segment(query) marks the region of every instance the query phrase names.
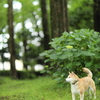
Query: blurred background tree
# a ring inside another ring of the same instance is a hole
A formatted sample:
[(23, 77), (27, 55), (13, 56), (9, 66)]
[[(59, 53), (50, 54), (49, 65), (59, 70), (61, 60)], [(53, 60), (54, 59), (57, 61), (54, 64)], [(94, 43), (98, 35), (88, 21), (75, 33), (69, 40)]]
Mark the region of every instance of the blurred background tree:
[(16, 54), (15, 50), (15, 46), (14, 33), (13, 20), (13, 7), (12, 3), (13, 1), (12, 0), (8, 0), (8, 31), (9, 35), (8, 46), (10, 54), (10, 59), (11, 73), (11, 77), (12, 75), (15, 79), (17, 76), (17, 74), (15, 66), (15, 58), (16, 60), (15, 54)]
[(40, 4), (41, 12), (42, 22), (42, 26), (44, 37), (43, 43), (44, 47), (44, 50), (48, 50), (49, 48), (49, 44), (48, 44), (50, 41), (50, 34), (48, 20), (48, 15), (46, 7), (47, 9), (46, 5), (47, 7), (46, 2), (46, 0), (40, 0)]
[(50, 0), (50, 11), (51, 25), (51, 37), (54, 37), (52, 38), (57, 37), (61, 36), (61, 33), (65, 31), (69, 31), (68, 20), (67, 5), (67, 0)]
[(94, 0), (94, 30), (98, 31), (99, 33), (100, 31), (100, 26), (99, 28), (100, 24), (100, 0)]
[[(11, 48), (15, 53), (12, 54), (12, 56), (15, 56), (15, 60), (13, 63), (17, 60), (16, 59), (21, 60), (22, 60), (24, 68), (25, 68), (27, 71), (30, 65), (31, 69), (37, 64), (41, 64), (43, 65), (44, 60), (39, 55), (39, 53), (44, 52), (42, 51), (47, 50), (51, 47), (48, 44), (54, 36), (55, 37), (61, 36), (61, 33), (63, 33), (63, 31), (72, 31), (75, 29), (85, 28), (89, 29), (93, 29), (99, 32), (100, 32), (99, 23), (100, 25), (99, 15), (100, 17), (100, 0), (74, 0), (27, 0), (13, 0), (12, 2), (13, 6), (12, 11), (14, 18), (13, 20), (10, 15), (10, 17), (9, 18), (10, 13), (8, 11), (9, 6), (8, 1), (11, 1), (9, 0), (1, 0), (0, 5), (0, 18), (1, 22), (0, 27), (0, 52), (1, 56), (0, 57), (0, 61), (3, 63), (10, 60), (11, 52), (9, 52), (8, 43), (11, 38), (10, 37), (11, 32), (9, 30), (9, 35), (8, 32), (8, 23), (7, 19), (11, 18), (14, 31), (13, 34), (15, 35), (13, 36), (14, 42), (11, 42), (13, 46)], [(16, 68), (14, 69), (15, 71), (17, 66), (14, 67), (14, 63), (12, 68)], [(14, 71), (13, 75), (14, 77), (14, 72), (16, 76), (16, 72)]]

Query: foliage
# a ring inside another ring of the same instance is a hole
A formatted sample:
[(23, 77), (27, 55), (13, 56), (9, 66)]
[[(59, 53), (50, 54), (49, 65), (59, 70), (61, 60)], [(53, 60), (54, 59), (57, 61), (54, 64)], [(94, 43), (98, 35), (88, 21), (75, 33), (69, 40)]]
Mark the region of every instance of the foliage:
[(88, 67), (93, 73), (96, 81), (98, 84), (98, 77), (100, 77), (100, 71), (99, 73), (100, 67), (99, 69), (100, 63), (100, 55), (99, 57), (100, 51), (100, 38), (99, 33), (94, 31), (95, 30), (83, 29), (80, 30), (76, 30), (70, 33), (64, 32), (61, 37), (54, 38), (50, 43), (52, 49), (45, 51), (39, 55), (44, 56), (48, 59), (45, 60), (46, 63), (49, 62), (50, 66), (46, 66), (45, 71), (46, 71), (54, 76), (58, 82), (59, 83), (64, 83), (65, 78), (67, 77), (67, 73), (70, 71), (75, 71), (76, 74), (82, 75), (83, 72), (81, 72), (82, 67)]
[[(42, 46), (40, 47), (41, 43), (41, 35), (40, 37), (41, 25), (36, 23), (38, 23), (39, 20), (40, 22), (40, 12), (39, 1), (33, 0), (26, 1), (24, 0), (17, 0), (17, 3), (20, 3), (21, 7), (20, 10), (19, 8), (17, 12), (15, 8), (14, 13), (15, 11), (14, 15), (15, 13), (15, 24), (16, 22), (15, 26), (18, 26), (16, 25), (21, 24), (21, 28), (17, 30), (16, 35), (15, 42), (16, 40), (16, 45), (20, 45), (19, 46), (19, 49), (18, 46), (16, 46), (17, 48), (16, 47), (17, 54), (19, 54), (19, 56), (21, 58), (18, 58), (18, 56), (17, 57), (17, 59), (18, 59), (22, 59), (24, 64), (24, 68), (25, 66), (26, 70), (28, 65), (32, 67), (37, 63), (39, 62), (37, 62), (38, 58), (38, 54), (42, 51), (43, 47)], [(38, 49), (39, 47), (41, 48), (39, 49)], [(34, 54), (33, 52), (34, 50)], [(28, 24), (30, 25), (27, 25)]]
[[(27, 57), (28, 61), (24, 61), (25, 63), (29, 62), (28, 63), (27, 65), (34, 66), (34, 63), (37, 63), (37, 59), (39, 58), (38, 54), (43, 51), (43, 43), (42, 39), (45, 38), (42, 32), (41, 16), (41, 12), (40, 7), (39, 0), (13, 0), (13, 6), (14, 22), (15, 36), (14, 34), (15, 39), (16, 59), (20, 59), (25, 60), (25, 53), (23, 49), (24, 49), (23, 40), (24, 39), (26, 38), (27, 46)], [(93, 8), (93, 0), (88, 0), (88, 3), (87, 0), (69, 0), (68, 3), (68, 8), (69, 14), (68, 12), (70, 24), (70, 30), (71, 30), (79, 28), (93, 28)], [(0, 27), (0, 37), (2, 37), (3, 41), (1, 40), (0, 42), (2, 45), (0, 49), (0, 54), (4, 55), (1, 58), (2, 62), (8, 61), (9, 59), (10, 58), (5, 55), (8, 54), (9, 54), (8, 41), (9, 36), (8, 34), (7, 17), (7, 10), (8, 6), (7, 4), (7, 0), (1, 0), (0, 5), (0, 10), (1, 8), (0, 14), (1, 12), (0, 17), (1, 22)], [(46, 0), (47, 4), (47, 8), (48, 12), (49, 25), (50, 27), (50, 4), (49, 0)], [(30, 32), (26, 32), (27, 29)], [(39, 44), (38, 46), (35, 44)], [(35, 58), (34, 60), (32, 59)], [(28, 39), (27, 37), (28, 35)], [(34, 54), (33, 52), (34, 50)]]
[[(17, 78), (22, 80), (23, 79), (33, 79), (43, 74), (40, 74), (40, 72), (30, 71), (17, 71)], [(4, 71), (0, 71), (0, 76), (4, 77), (8, 77), (9, 76), (10, 78), (10, 71), (8, 70), (9, 71), (5, 70)]]
[(70, 29), (71, 30), (83, 28), (87, 28), (92, 29), (93, 27), (93, 0), (88, 0), (88, 3), (87, 0), (74, 0), (76, 1), (72, 0), (69, 0), (68, 3), (68, 13), (69, 17)]
[[(42, 37), (43, 39), (42, 27), (40, 23), (41, 23), (41, 13), (40, 8), (39, 1), (35, 0), (31, 0), (27, 1), (23, 0), (13, 0), (13, 6), (14, 22), (14, 30), (15, 28), (14, 35), (15, 43), (16, 55), (16, 59), (22, 59), (23, 61), (23, 62), (28, 63), (29, 66), (33, 67), (35, 63), (38, 63), (39, 55), (39, 53), (43, 51), (43, 46), (41, 45)], [(9, 60), (9, 57), (5, 55), (9, 54), (8, 41), (9, 36), (8, 34), (7, 17), (7, 10), (8, 6), (7, 1), (3, 0), (0, 3), (1, 13), (0, 17), (1, 21), (0, 28), (0, 40), (1, 38), (0, 44), (1, 42), (0, 54), (3, 55), (0, 60), (1, 60), (3, 64), (4, 62)], [(26, 38), (26, 40), (27, 46), (26, 44), (27, 50), (27, 54), (25, 54), (24, 49), (23, 39), (24, 41)], [(28, 61), (26, 62), (25, 60), (25, 56), (23, 55), (27, 55), (27, 57), (26, 57)], [(34, 54), (33, 52), (34, 50)]]
[(7, 2), (3, 0), (1, 0), (0, 5), (0, 10), (1, 8), (0, 13), (0, 21), (1, 19), (0, 24), (1, 22), (0, 27), (0, 35), (2, 33), (3, 29), (4, 28), (5, 28), (6, 23), (7, 25), (7, 8), (4, 7), (4, 4)]

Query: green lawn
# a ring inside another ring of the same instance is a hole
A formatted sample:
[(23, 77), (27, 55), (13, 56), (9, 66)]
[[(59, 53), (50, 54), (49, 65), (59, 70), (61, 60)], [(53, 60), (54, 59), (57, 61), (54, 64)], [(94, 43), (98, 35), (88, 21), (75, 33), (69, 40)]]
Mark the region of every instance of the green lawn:
[[(70, 85), (67, 83), (66, 82), (66, 87), (63, 88), (59, 87), (58, 86), (56, 82), (52, 78), (48, 77), (39, 77), (39, 78), (31, 80), (12, 80), (8, 78), (0, 78), (0, 100), (71, 100)], [(97, 98), (99, 98), (95, 100), (100, 100), (100, 91), (98, 88), (97, 93)], [(90, 100), (87, 97), (89, 96), (86, 93), (85, 100)], [(77, 100), (79, 100), (78, 98)]]

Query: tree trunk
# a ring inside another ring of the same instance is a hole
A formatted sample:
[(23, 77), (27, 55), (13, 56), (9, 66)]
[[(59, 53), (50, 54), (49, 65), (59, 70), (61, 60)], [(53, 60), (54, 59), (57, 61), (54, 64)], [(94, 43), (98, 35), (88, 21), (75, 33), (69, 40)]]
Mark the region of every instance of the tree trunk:
[(52, 37), (57, 37), (61, 36), (61, 32), (62, 33), (65, 31), (69, 32), (68, 23), (67, 7), (67, 1), (65, 0), (50, 0), (50, 7), (51, 21), (51, 31)]
[(100, 32), (100, 0), (94, 0), (94, 30)]
[(40, 0), (40, 4), (42, 15), (42, 24), (44, 36), (43, 45), (44, 43), (44, 49), (47, 50), (49, 49), (49, 45), (48, 44), (50, 41), (50, 37), (48, 25), (48, 19), (46, 7), (46, 0)]
[[(24, 60), (23, 61), (24, 61), (24, 64), (23, 63), (24, 67), (27, 70), (28, 68), (27, 67), (29, 66), (27, 64), (28, 61), (27, 61), (27, 48), (26, 48), (27, 47), (27, 37), (23, 38), (23, 47), (24, 47)], [(24, 33), (23, 33), (24, 34)], [(25, 34), (26, 34), (26, 33)], [(24, 35), (23, 35), (24, 36)]]
[[(22, 34), (20, 34), (22, 39), (24, 52), (23, 55), (24, 53), (23, 58), (23, 65), (26, 70), (28, 69), (27, 66), (28, 68), (27, 61), (27, 47), (26, 49), (27, 45), (27, 32), (25, 26), (25, 22), (23, 19), (22, 24), (22, 28), (23, 32), (20, 33)], [(24, 19), (23, 14), (22, 17)]]
[(11, 77), (16, 78), (17, 78), (17, 74), (15, 66), (15, 50), (14, 43), (15, 45), (14, 40), (14, 35), (13, 22), (13, 13), (12, 0), (8, 0), (8, 6), (9, 4), (8, 11), (8, 28), (9, 34), (10, 38), (9, 36), (9, 41), (8, 45), (9, 45), (10, 56), (10, 60), (11, 72)]

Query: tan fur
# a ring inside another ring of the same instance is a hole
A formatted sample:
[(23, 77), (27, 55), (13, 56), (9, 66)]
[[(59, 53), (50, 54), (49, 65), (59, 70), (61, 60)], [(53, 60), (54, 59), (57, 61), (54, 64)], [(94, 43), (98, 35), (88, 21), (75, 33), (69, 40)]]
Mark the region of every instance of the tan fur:
[(92, 77), (92, 72), (87, 68), (83, 68), (83, 72), (87, 73), (89, 77), (93, 78)]
[(82, 78), (80, 78), (73, 72), (70, 73), (70, 71), (68, 77), (67, 76), (66, 81), (70, 83), (71, 85), (72, 99), (73, 100), (75, 100), (75, 94), (79, 94), (80, 96), (80, 100), (84, 100), (84, 93), (87, 89), (89, 92), (91, 98), (91, 91), (92, 91), (94, 95), (94, 99), (96, 99), (96, 89), (95, 84), (92, 78), (92, 72), (87, 68), (83, 68), (83, 70), (86, 74), (87, 72), (87, 76)]

